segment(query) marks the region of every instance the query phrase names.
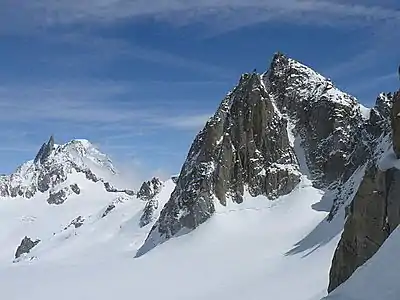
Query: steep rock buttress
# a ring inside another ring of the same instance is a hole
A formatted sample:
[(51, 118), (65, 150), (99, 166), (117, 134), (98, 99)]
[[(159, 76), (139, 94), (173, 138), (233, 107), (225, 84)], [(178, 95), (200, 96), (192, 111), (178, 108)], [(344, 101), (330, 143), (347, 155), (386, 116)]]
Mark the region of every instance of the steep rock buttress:
[[(242, 203), (245, 189), (253, 196), (264, 195), (271, 199), (290, 193), (299, 182), (302, 173), (308, 176), (317, 188), (334, 190), (339, 196), (341, 187), (359, 167), (365, 165), (373, 155), (377, 139), (387, 128), (385, 119), (386, 109), (385, 97), (371, 110), (360, 105), (355, 98), (341, 91), (329, 80), (302, 64), (279, 53), (274, 56), (269, 71), (262, 74), (243, 74), (238, 84), (223, 100), (214, 116), (209, 120), (192, 145), (187, 158), (183, 166), (174, 191), (137, 255), (140, 256), (171, 237), (191, 231), (211, 217), (215, 211), (216, 202), (226, 206), (227, 201)], [(345, 201), (346, 195), (342, 195), (336, 199), (331, 211), (332, 218)], [(295, 153), (301, 147), (301, 157)]]
[(203, 130), (199, 133), (191, 147), (186, 161), (182, 168), (176, 187), (169, 201), (162, 211), (159, 219), (151, 231), (143, 247), (139, 250), (138, 255), (143, 254), (158, 244), (175, 235), (192, 230), (207, 220), (215, 212), (215, 202), (219, 201), (224, 206), (229, 199), (237, 203), (242, 203), (245, 187), (253, 196), (264, 195), (273, 198), (289, 193), (298, 183), (301, 178), (295, 154), (290, 144), (287, 129), (287, 120), (280, 113), (275, 104), (266, 91), (261, 76), (255, 73), (242, 75), (238, 85), (222, 102), (215, 115), (208, 121)]
[(342, 235), (334, 256), (330, 273), (330, 281), (328, 291), (333, 290), (348, 279), (353, 274), (356, 269), (362, 265), (375, 254), (389, 236), (400, 223), (400, 199), (398, 196), (400, 192), (400, 174), (399, 165), (397, 161), (400, 156), (400, 93), (396, 93), (393, 98), (389, 97), (393, 102), (393, 106), (391, 112), (391, 116), (392, 134), (388, 134), (382, 140), (382, 151), (387, 150), (383, 154), (378, 150), (375, 158), (369, 162), (363, 179), (359, 187), (355, 197), (347, 210), (348, 215)]

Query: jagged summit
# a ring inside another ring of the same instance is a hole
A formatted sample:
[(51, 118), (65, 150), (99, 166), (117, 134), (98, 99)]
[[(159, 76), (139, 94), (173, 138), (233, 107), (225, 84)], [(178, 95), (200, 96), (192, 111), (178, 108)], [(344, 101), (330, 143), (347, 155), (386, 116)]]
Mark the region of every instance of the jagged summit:
[[(81, 139), (73, 140), (65, 144), (55, 144), (53, 135), (48, 142), (44, 143), (33, 160), (27, 162), (18, 167), (14, 173), (0, 177), (0, 197), (20, 197), (31, 198), (37, 193), (49, 193), (48, 202), (52, 204), (59, 204), (65, 201), (69, 194), (80, 194), (80, 188), (75, 174), (82, 174), (86, 179), (92, 182), (103, 182), (105, 189), (109, 192), (114, 192), (119, 191), (110, 182), (117, 172), (108, 156), (101, 152), (87, 140)], [(122, 190), (132, 194), (132, 191)]]
[(44, 163), (54, 149), (54, 137), (52, 134), (48, 142), (43, 144), (36, 156), (34, 160), (35, 165), (36, 164), (40, 163)]
[[(271, 199), (290, 193), (300, 181), (302, 175), (308, 176), (316, 187), (333, 190), (339, 189), (341, 184), (347, 181), (356, 170), (367, 161), (373, 151), (374, 141), (384, 128), (372, 122), (373, 115), (370, 110), (359, 104), (355, 98), (341, 91), (328, 79), (301, 63), (278, 52), (273, 58), (269, 70), (261, 74), (255, 73), (246, 73), (241, 76), (237, 85), (222, 101), (217, 111), (194, 140), (182, 169), (175, 189), (143, 246), (138, 252), (139, 256), (173, 236), (192, 230), (207, 220), (214, 214), (216, 202), (225, 205), (230, 201), (241, 203), (246, 190), (253, 196), (264, 195)], [(383, 114), (384, 109), (377, 104), (374, 110)], [(332, 213), (342, 204), (338, 199)]]

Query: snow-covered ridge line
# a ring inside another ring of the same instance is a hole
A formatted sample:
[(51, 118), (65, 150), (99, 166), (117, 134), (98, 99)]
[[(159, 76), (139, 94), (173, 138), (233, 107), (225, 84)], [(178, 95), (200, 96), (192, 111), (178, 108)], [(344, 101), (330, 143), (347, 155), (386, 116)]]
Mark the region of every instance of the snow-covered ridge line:
[(117, 189), (113, 185), (117, 178), (118, 173), (108, 156), (100, 151), (87, 140), (83, 139), (73, 140), (65, 144), (55, 144), (53, 135), (48, 142), (43, 144), (34, 159), (27, 162), (18, 167), (14, 173), (0, 177), (0, 197), (18, 197), (31, 198), (37, 193), (44, 193), (49, 192), (49, 198), (53, 194), (61, 195), (59, 197), (66, 198), (70, 192), (79, 193), (79, 185), (75, 182), (70, 182), (69, 177), (74, 173), (81, 173), (85, 175), (86, 179), (95, 182), (101, 182), (107, 192), (117, 192), (119, 191), (133, 194), (133, 191), (126, 189)]

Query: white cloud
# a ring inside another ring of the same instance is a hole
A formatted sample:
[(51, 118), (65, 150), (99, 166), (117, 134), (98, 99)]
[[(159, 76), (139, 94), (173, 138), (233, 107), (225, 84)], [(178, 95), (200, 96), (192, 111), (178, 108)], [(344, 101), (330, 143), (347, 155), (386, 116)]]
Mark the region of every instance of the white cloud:
[(211, 116), (211, 114), (205, 114), (199, 113), (201, 114), (191, 114), (183, 116), (178, 115), (176, 116), (169, 116), (165, 117), (165, 116), (157, 118), (158, 119), (152, 119), (152, 122), (164, 126), (171, 127), (176, 129), (180, 129), (184, 130), (189, 129), (189, 130), (200, 129), (204, 126), (207, 121)]

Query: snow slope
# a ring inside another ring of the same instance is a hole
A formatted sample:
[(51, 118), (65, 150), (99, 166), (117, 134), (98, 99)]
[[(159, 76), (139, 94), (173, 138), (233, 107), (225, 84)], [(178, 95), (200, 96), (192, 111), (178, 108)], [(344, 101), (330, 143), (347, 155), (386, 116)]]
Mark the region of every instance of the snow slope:
[[(124, 193), (106, 193), (101, 183), (94, 183), (85, 179), (83, 174), (74, 174), (81, 187), (81, 194), (72, 196), (64, 203), (57, 206), (48, 204), (44, 195), (39, 195), (29, 200), (21, 198), (0, 201), (0, 225), (8, 230), (0, 231), (0, 265), (6, 265), (12, 263), (15, 250), (24, 236), (34, 239), (38, 239), (42, 241), (23, 259), (28, 261), (32, 259), (40, 261), (53, 261), (57, 262), (64, 259), (85, 259), (86, 255), (93, 256), (93, 248), (115, 245), (114, 249), (123, 251), (125, 248), (120, 249), (113, 239), (116, 232), (123, 239), (125, 232), (129, 234), (130, 241), (124, 247), (130, 247), (132, 235), (144, 238), (147, 229), (140, 229), (138, 224), (146, 203), (135, 196), (130, 196)], [(175, 186), (173, 182), (170, 180), (165, 183), (158, 197), (162, 199), (167, 199)], [(82, 225), (78, 227), (69, 224), (79, 217), (84, 220)], [(105, 215), (106, 210), (111, 204), (115, 207)], [(159, 214), (160, 207), (155, 214)], [(112, 251), (107, 255), (113, 255)]]
[[(140, 258), (134, 258), (136, 251), (142, 243), (152, 224), (140, 229), (138, 223), (143, 206), (138, 199), (126, 200), (102, 220), (98, 217), (109, 200), (97, 198), (92, 194), (79, 202), (79, 209), (89, 221), (78, 228), (61, 229), (77, 214), (78, 206), (72, 199), (58, 207), (45, 206), (39, 203), (18, 201), (15, 206), (8, 202), (0, 202), (0, 225), (13, 229), (0, 234), (0, 243), (8, 246), (0, 250), (0, 269), (1, 295), (7, 300), (88, 299), (103, 300), (137, 298), (173, 300), (202, 299), (280, 299), (315, 300), (325, 296), (328, 282), (328, 273), (333, 253), (339, 238), (340, 228), (327, 240), (327, 232), (335, 224), (325, 223), (326, 212), (313, 209), (324, 197), (323, 192), (312, 187), (310, 182), (304, 175), (301, 182), (290, 194), (271, 201), (262, 196), (252, 199), (248, 193), (243, 204), (230, 203), (227, 207), (218, 206), (215, 216), (193, 232), (170, 240)], [(32, 250), (29, 255), (37, 258), (12, 264), (12, 257), (18, 242), (28, 230), (30, 234), (45, 232), (45, 241)], [(167, 201), (174, 186), (173, 181), (168, 181), (159, 196), (162, 205)], [(54, 236), (50, 234), (56, 229), (62, 230)], [(51, 221), (45, 218), (52, 216)]]
[(329, 296), (323, 299), (330, 300), (374, 300), (378, 299), (391, 300), (396, 300), (400, 299), (400, 286), (398, 282), (398, 274), (400, 267), (400, 262), (397, 258), (400, 251), (400, 230), (398, 227), (385, 242), (375, 255), (362, 266), (358, 268), (352, 276), (344, 283), (332, 292)]

